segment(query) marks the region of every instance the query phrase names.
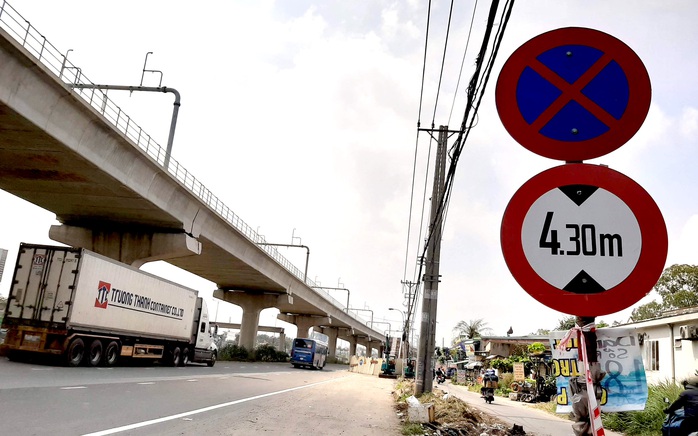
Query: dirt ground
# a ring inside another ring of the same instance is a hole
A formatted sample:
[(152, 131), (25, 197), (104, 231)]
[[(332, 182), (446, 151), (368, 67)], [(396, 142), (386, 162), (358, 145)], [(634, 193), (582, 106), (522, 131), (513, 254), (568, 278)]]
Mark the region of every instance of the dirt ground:
[[(398, 418), (392, 393), (394, 389), (395, 380), (347, 372), (337, 372), (336, 381), (323, 385), (267, 398), (262, 402), (253, 402), (240, 405), (236, 416), (218, 415), (210, 420), (197, 422), (195, 434), (218, 435), (284, 435), (299, 435), (306, 436), (310, 434), (325, 435), (368, 436), (397, 436), (401, 434), (401, 424)], [(246, 418), (240, 419), (240, 414)]]

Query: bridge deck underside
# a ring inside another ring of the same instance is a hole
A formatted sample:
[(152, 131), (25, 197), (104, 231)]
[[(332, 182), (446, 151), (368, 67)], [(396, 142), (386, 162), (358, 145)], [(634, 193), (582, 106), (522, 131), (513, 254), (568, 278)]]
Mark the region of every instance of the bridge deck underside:
[[(333, 313), (333, 326), (345, 327), (349, 324), (360, 329), (375, 332), (352, 319), (333, 303), (323, 297), (274, 261), (258, 246), (230, 224), (164, 170), (161, 165), (136, 146), (96, 111), (3, 32), (0, 32), (0, 163), (0, 188), (55, 214), (58, 221), (66, 225), (102, 231), (137, 232), (192, 233), (202, 244), (202, 254), (166, 260), (172, 264), (208, 280), (223, 289), (271, 293), (292, 293), (294, 304), (281, 303), (278, 309), (285, 313), (300, 313), (324, 316)], [(206, 214), (204, 227), (194, 231), (192, 217), (199, 217)]]

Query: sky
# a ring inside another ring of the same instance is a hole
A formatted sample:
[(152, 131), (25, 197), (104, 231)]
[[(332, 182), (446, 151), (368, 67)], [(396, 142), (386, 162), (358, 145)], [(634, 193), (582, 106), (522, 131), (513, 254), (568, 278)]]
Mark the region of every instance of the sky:
[[(465, 107), (465, 86), (473, 72), (475, 54), (482, 41), (489, 3), (462, 1), (454, 5), (440, 88), (439, 83), (450, 2), (432, 0), (426, 63), (425, 42), (428, 1), (404, 1), (162, 1), (14, 0), (9, 3), (63, 53), (95, 84), (159, 86), (160, 74), (142, 72), (148, 51), (147, 69), (162, 71), (162, 85), (177, 89), (182, 97), (172, 155), (269, 243), (304, 244), (310, 249), (307, 275), (321, 286), (348, 288), (352, 307), (373, 311), (374, 321), (397, 330), (404, 312), (403, 281), (416, 281), (420, 218), (429, 208), (433, 159), (429, 160), (429, 135), (417, 132), (417, 125), (460, 127)], [(516, 190), (534, 175), (561, 163), (524, 150), (505, 130), (495, 107), (494, 91), (501, 66), (518, 47), (541, 33), (564, 27), (589, 27), (615, 36), (633, 49), (646, 66), (652, 85), (652, 102), (644, 125), (623, 147), (587, 163), (605, 164), (635, 180), (654, 198), (667, 224), (669, 248), (666, 264), (698, 264), (698, 184), (696, 136), (698, 132), (698, 57), (695, 53), (697, 4), (693, 1), (529, 0), (515, 3), (475, 125), (460, 157), (442, 238), (436, 336), (436, 344), (451, 342), (457, 322), (483, 319), (496, 335), (505, 335), (510, 326), (516, 336), (553, 328), (567, 315), (539, 303), (517, 284), (506, 266), (499, 241), (503, 212)], [(54, 214), (0, 191), (0, 247), (10, 250), (0, 290), (6, 296), (19, 243), (51, 243), (47, 229), (56, 222)], [(163, 146), (167, 143), (173, 100), (172, 94), (112, 92), (108, 95)], [(158, 261), (142, 268), (200, 291), (220, 321), (240, 322), (241, 309), (212, 299), (215, 284)], [(295, 326), (276, 320), (276, 309), (262, 311), (261, 324), (286, 327), (288, 336), (295, 336)], [(303, 271), (306, 251), (298, 248), (280, 248), (281, 253)], [(626, 321), (633, 307), (596, 318), (607, 322)], [(336, 300), (346, 301), (345, 291), (329, 291)], [(463, 56), (474, 16), (468, 51)], [(656, 298), (654, 291), (637, 304)]]

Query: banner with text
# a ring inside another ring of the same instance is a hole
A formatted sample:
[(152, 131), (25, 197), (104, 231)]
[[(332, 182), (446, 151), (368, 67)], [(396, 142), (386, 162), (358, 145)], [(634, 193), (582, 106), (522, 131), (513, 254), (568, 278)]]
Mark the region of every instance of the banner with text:
[[(640, 410), (644, 410), (648, 394), (647, 381), (635, 329), (623, 328), (597, 329), (597, 358), (605, 375), (601, 381), (602, 395), (599, 403), (603, 412), (614, 412)], [(566, 331), (553, 331), (550, 335), (551, 347), (553, 351), (553, 373), (556, 377), (557, 393), (557, 413), (571, 413), (572, 394), (569, 388), (569, 381), (570, 377), (584, 376), (584, 363), (578, 360), (578, 338), (573, 338), (565, 349), (559, 351), (556, 346), (565, 335)]]

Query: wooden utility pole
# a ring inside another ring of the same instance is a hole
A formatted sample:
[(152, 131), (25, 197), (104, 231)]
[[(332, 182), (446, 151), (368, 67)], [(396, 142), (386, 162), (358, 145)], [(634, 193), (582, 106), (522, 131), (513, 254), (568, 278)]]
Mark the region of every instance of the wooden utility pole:
[(436, 157), (433, 190), (431, 200), (430, 223), (430, 230), (427, 249), (426, 270), (423, 277), (424, 287), (422, 303), (422, 311), (415, 388), (415, 395), (431, 392), (433, 384), (432, 363), (435, 347), (435, 338), (439, 273), (440, 252), (443, 216), (443, 210), (439, 210), (444, 194), (444, 188), (446, 160), (446, 146), (448, 135), (448, 128), (440, 125)]

